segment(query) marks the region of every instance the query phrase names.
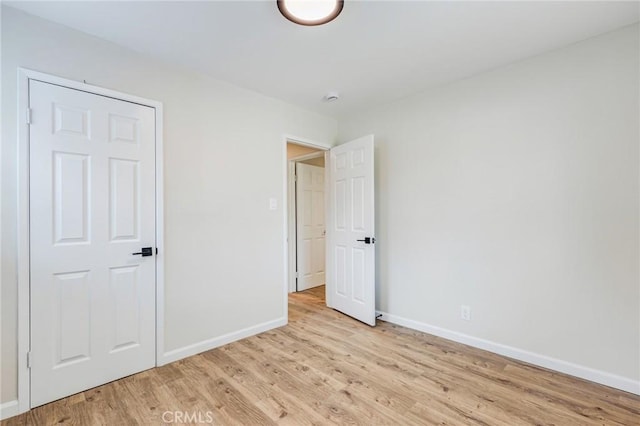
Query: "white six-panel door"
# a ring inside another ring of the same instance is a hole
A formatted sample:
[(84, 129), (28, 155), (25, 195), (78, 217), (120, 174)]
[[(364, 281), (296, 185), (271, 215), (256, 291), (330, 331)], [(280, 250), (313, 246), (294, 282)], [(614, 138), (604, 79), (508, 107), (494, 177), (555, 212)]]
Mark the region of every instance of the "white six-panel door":
[(37, 406), (151, 367), (155, 366), (155, 256), (132, 255), (144, 247), (155, 247), (155, 117), (153, 108), (37, 81), (29, 80), (29, 99), (32, 116), (30, 141), (31, 369), (31, 407)]
[(296, 213), (297, 235), (297, 269), (298, 275), (297, 292), (325, 284), (325, 204), (324, 200), (325, 194), (324, 168), (296, 162)]
[(375, 326), (375, 265), (374, 192), (374, 139), (372, 135), (337, 146), (330, 150), (329, 174), (330, 212), (331, 217), (329, 222), (327, 252), (327, 299), (331, 307), (370, 325)]

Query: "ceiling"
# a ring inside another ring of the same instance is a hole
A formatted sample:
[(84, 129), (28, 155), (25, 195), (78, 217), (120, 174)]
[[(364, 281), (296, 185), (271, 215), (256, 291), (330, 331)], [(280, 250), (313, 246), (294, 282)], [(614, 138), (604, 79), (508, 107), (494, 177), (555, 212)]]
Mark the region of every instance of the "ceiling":
[[(557, 48), (637, 22), (640, 15), (640, 2), (584, 1), (558, 2), (360, 1), (346, 0), (343, 12), (335, 21), (320, 27), (304, 27), (293, 24), (279, 14), (275, 0), (263, 1), (210, 1), (188, 2), (140, 1), (84, 2), (4, 2), (11, 6), (113, 42), (164, 61), (200, 71), (222, 80), (331, 116), (344, 115), (394, 100)], [(340, 100), (331, 103), (323, 102), (323, 96), (331, 91), (340, 92)]]

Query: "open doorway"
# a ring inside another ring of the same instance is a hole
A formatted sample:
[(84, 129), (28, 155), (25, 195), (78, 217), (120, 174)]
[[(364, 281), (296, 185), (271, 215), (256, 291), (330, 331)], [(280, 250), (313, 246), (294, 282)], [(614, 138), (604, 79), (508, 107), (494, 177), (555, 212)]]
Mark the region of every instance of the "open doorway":
[(287, 140), (288, 202), (288, 260), (289, 292), (295, 292), (313, 289), (324, 289), (326, 268), (325, 255), (326, 250), (325, 195), (325, 150)]
[[(374, 327), (376, 323), (375, 296), (375, 266), (374, 155), (374, 135), (368, 135), (333, 147), (300, 141), (284, 136), (283, 152), (287, 209), (283, 216), (286, 222), (285, 263), (286, 280), (284, 288), (285, 304), (291, 293), (300, 290), (300, 278), (304, 273), (303, 266), (310, 265), (311, 272), (318, 272), (321, 267), (326, 281), (324, 288), (326, 305)], [(305, 223), (316, 226), (322, 232), (311, 237), (323, 242), (315, 245), (324, 248), (317, 253), (315, 268), (310, 257), (299, 250), (302, 245), (312, 245), (299, 241), (306, 234), (299, 232), (302, 219), (309, 219)], [(301, 195), (301, 179), (311, 183), (322, 181), (323, 195), (316, 195), (316, 209), (324, 214), (313, 219), (313, 213), (300, 213), (298, 204), (303, 200), (314, 199), (313, 194)], [(315, 178), (296, 176), (296, 169), (307, 167), (303, 162), (324, 155), (325, 165), (323, 172)], [(290, 156), (286, 155), (290, 148)]]

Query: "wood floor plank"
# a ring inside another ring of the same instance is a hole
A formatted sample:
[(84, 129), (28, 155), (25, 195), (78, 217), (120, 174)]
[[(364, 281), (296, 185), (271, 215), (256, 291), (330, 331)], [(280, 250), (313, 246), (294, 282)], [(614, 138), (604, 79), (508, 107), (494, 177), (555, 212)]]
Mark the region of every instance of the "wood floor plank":
[(290, 370), (285, 364), (275, 362), (276, 358), (271, 353), (266, 354), (259, 348), (252, 347), (246, 348), (242, 347), (248, 342), (244, 341), (233, 345), (229, 345), (229, 349), (234, 357), (241, 359), (246, 363), (252, 363), (258, 366), (262, 375), (268, 380), (272, 381), (280, 390), (293, 395), (302, 396), (314, 409), (326, 419), (350, 422), (358, 417), (348, 408), (340, 404), (328, 402), (337, 391), (319, 377), (306, 378), (298, 376), (295, 371)]
[(1, 422), (0, 426), (47, 425), (139, 425), (211, 423), (218, 425), (443, 425), (611, 425), (640, 426), (640, 397), (392, 324), (379, 321), (377, 327), (370, 327), (325, 307), (323, 286), (289, 296), (289, 325), (167, 365), (143, 372), (54, 402)]
[[(382, 390), (375, 386), (368, 385), (356, 379), (362, 376), (362, 370), (352, 375), (345, 374), (344, 364), (340, 368), (340, 376), (335, 376), (336, 369), (332, 367), (330, 363), (322, 363), (320, 359), (306, 354), (302, 349), (290, 354), (282, 350), (283, 346), (277, 337), (277, 333), (266, 333), (261, 336), (261, 343), (265, 344), (269, 353), (277, 353), (276, 359), (280, 365), (290, 366), (290, 371), (294, 371), (298, 374), (311, 378), (311, 383), (319, 379), (327, 383), (340, 394), (334, 393), (342, 403), (349, 406), (351, 411), (363, 418), (367, 418), (374, 424), (379, 424), (381, 420), (370, 417), (372, 412), (377, 412), (381, 418), (386, 418), (385, 424), (414, 404), (414, 400), (406, 401), (405, 409), (401, 410), (398, 399), (394, 398), (394, 392), (389, 389)], [(364, 412), (360, 411), (361, 406), (367, 407), (375, 403), (375, 410), (368, 409)], [(368, 401), (364, 404), (353, 402), (359, 400)], [(274, 340), (269, 339), (270, 336), (276, 336)], [(304, 363), (300, 363), (299, 359), (304, 359)], [(356, 372), (354, 367), (351, 372)]]
[[(273, 350), (280, 350), (292, 357), (303, 357), (306, 363), (312, 367), (325, 372), (344, 384), (344, 389), (351, 389), (366, 395), (372, 401), (386, 407), (390, 407), (396, 412), (404, 412), (417, 402), (410, 395), (409, 385), (396, 380), (386, 381), (376, 381), (370, 370), (363, 374), (366, 367), (364, 364), (355, 365), (348, 362), (335, 362), (338, 355), (330, 352), (329, 348), (323, 348), (323, 355), (317, 355), (318, 345), (313, 348), (309, 345), (300, 343), (283, 333), (270, 332), (262, 334), (264, 338), (272, 342)], [(396, 390), (394, 385), (404, 387), (404, 392)]]

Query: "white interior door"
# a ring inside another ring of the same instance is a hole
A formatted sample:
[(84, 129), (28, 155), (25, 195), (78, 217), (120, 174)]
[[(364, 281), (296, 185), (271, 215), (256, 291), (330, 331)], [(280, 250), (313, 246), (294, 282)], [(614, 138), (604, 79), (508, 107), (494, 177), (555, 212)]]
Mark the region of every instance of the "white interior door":
[(300, 291), (325, 284), (325, 236), (326, 232), (325, 223), (325, 206), (324, 199), (325, 193), (324, 168), (296, 162), (296, 186), (297, 264), (298, 271), (297, 290)]
[(330, 214), (328, 233), (327, 266), (327, 301), (329, 306), (370, 325), (375, 326), (375, 259), (374, 198), (374, 136), (370, 135), (338, 146), (330, 150), (329, 172)]
[[(31, 370), (31, 407), (37, 406), (155, 366), (155, 112), (153, 108), (37, 81), (29, 80), (29, 99), (32, 116), (30, 140)], [(145, 256), (137, 255), (143, 247), (149, 247)]]

